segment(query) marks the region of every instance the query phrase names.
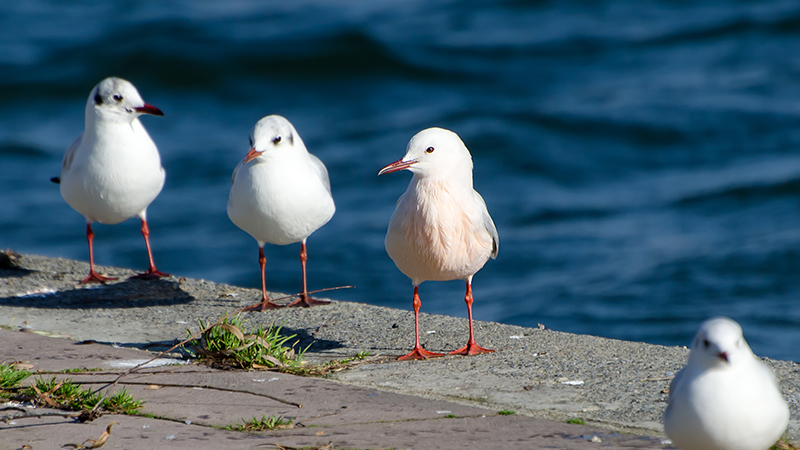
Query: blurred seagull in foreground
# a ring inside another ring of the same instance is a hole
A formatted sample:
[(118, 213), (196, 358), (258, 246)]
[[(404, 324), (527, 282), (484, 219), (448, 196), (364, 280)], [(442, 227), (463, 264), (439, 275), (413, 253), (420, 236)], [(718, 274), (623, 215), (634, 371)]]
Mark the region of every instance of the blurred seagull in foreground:
[(457, 134), (441, 128), (429, 128), (418, 133), (409, 142), (406, 155), (400, 160), (385, 166), (378, 175), (409, 169), (414, 174), (406, 191), (399, 199), (390, 221), (385, 241), (386, 251), (401, 271), (410, 278), (414, 287), (413, 305), (415, 316), (415, 345), (413, 351), (399, 358), (400, 360), (419, 359), (444, 355), (422, 349), (419, 339), (419, 311), (421, 304), (417, 288), (424, 281), (464, 280), (466, 284), (465, 301), (468, 309), (469, 325), (469, 340), (466, 346), (449, 354), (471, 355), (492, 352), (477, 345), (474, 338), (472, 319), (472, 278), (490, 258), (496, 258), (499, 247), (498, 233), (483, 199), (473, 188), (471, 155)]
[(62, 196), (71, 207), (87, 219), (86, 234), (89, 246), (90, 274), (81, 283), (102, 283), (117, 279), (97, 274), (94, 268), (92, 223), (116, 224), (138, 215), (141, 220), (141, 232), (144, 237), (149, 259), (149, 270), (131, 278), (150, 279), (170, 276), (157, 270), (153, 260), (146, 217), (146, 209), (161, 191), (165, 180), (165, 174), (157, 148), (138, 118), (142, 114), (164, 116), (159, 109), (144, 102), (137, 90), (131, 83), (123, 79), (111, 77), (103, 80), (91, 91), (85, 109), (85, 130), (68, 148), (63, 159), (61, 177), (50, 180), (59, 184)]
[(253, 129), (250, 138), (250, 150), (233, 172), (232, 184), (227, 207), (228, 215), (233, 223), (256, 239), (259, 246), (259, 259), (262, 281), (262, 302), (247, 309), (261, 311), (282, 306), (268, 300), (264, 275), (266, 260), (263, 250), (265, 243), (284, 245), (301, 242), (300, 258), (302, 269), (302, 292), (297, 300), (287, 305), (307, 307), (330, 302), (311, 299), (307, 293), (306, 268), (307, 255), (306, 246), (307, 238), (331, 219), (335, 211), (328, 173), (323, 163), (308, 151), (293, 125), (281, 115), (270, 115), (259, 120)]
[(687, 365), (679, 372), (670, 385), (669, 403), (664, 416), (665, 433), (680, 450), (768, 450), (781, 436), (788, 426), (789, 410), (786, 401), (781, 393), (778, 381), (771, 370), (753, 354), (743, 336), (742, 329), (738, 323), (726, 317), (717, 317), (708, 320), (702, 324), (693, 342)]

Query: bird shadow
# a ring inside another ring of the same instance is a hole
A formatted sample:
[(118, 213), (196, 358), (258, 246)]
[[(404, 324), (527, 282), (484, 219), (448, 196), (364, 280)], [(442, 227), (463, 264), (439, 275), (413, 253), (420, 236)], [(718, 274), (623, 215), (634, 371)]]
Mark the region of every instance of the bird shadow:
[[(182, 290), (178, 282), (166, 279), (159, 279), (145, 282), (138, 280), (128, 280), (106, 285), (95, 285), (87, 287), (59, 291), (51, 293), (38, 293), (0, 298), (0, 306), (11, 306), (31, 308), (56, 309), (111, 309), (138, 308), (154, 306), (167, 306), (192, 302), (196, 298)], [(2, 270), (0, 276), (5, 276)]]
[(297, 335), (291, 339), (291, 342), (297, 341), (295, 348), (298, 349), (305, 349), (308, 347), (308, 352), (316, 352), (346, 347), (340, 341), (323, 339), (316, 338), (306, 329), (299, 328), (295, 329), (283, 327), (281, 331), (285, 335)]
[(11, 251), (2, 251), (0, 254), (0, 278), (12, 278), (10, 277), (18, 278), (25, 277), (35, 272), (24, 268), (18, 265), (17, 262), (21, 257), (19, 254)]

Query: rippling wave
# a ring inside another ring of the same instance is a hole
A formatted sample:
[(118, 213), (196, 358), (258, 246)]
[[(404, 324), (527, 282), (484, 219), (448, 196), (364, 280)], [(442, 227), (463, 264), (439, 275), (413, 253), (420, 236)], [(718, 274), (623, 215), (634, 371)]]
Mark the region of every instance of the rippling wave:
[[(81, 217), (66, 205), (48, 178), (58, 174), (64, 150), (82, 130), (84, 103), (91, 88), (106, 75), (122, 76), (137, 85), (144, 98), (166, 113), (142, 121), (159, 146), (168, 176), (164, 190), (148, 211), (156, 260), (167, 272), (248, 286), (260, 286), (255, 242), (229, 222), (225, 210), (231, 171), (247, 150), (247, 135), (258, 118), (276, 112), (291, 119), (311, 151), (327, 163), (338, 211), (330, 223), (309, 238), (309, 279), (312, 289), (347, 284), (358, 288), (334, 293), (336, 298), (410, 309), (409, 283), (382, 250), (386, 224), (410, 175), (375, 176), (380, 167), (403, 156), (408, 139), (424, 127), (443, 126), (458, 132), (473, 154), (476, 189), (484, 196), (504, 242), (499, 256), (475, 276), (475, 318), (672, 345), (687, 345), (699, 322), (719, 313), (738, 319), (757, 354), (800, 360), (800, 311), (793, 306), (800, 292), (800, 278), (795, 273), (800, 253), (800, 82), (800, 6), (788, 1), (605, 2), (474, 1), (458, 3), (421, 1), (263, 2), (255, 0), (162, 2), (91, 1), (78, 4), (36, 0), (0, 4), (0, 205), (0, 246), (26, 252), (87, 259)], [(138, 268), (146, 263), (135, 220), (95, 229), (98, 262)], [(294, 293), (300, 280), (296, 246), (269, 246), (267, 278), (271, 289)], [(422, 311), (465, 316), (461, 283), (424, 283)]]

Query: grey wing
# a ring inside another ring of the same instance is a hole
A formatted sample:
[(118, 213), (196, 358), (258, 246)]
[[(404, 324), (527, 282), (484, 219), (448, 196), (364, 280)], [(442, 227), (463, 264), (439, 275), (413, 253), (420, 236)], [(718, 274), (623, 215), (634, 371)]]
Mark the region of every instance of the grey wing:
[(64, 156), (62, 163), (62, 174), (68, 170), (69, 170), (74, 159), (75, 154), (81, 143), (83, 134), (82, 132), (73, 142), (68, 148)]
[(320, 159), (313, 155), (309, 153), (310, 160), (315, 171), (322, 181), (327, 190), (330, 195), (331, 193), (330, 181), (327, 169)]
[(495, 225), (489, 213), (485, 202), (481, 195), (477, 191), (473, 191), (476, 198), (479, 201), (482, 208), (482, 213), (484, 225), (492, 238), (493, 242), (493, 249), (491, 255), (492, 259), (496, 259), (499, 251), (499, 236)]

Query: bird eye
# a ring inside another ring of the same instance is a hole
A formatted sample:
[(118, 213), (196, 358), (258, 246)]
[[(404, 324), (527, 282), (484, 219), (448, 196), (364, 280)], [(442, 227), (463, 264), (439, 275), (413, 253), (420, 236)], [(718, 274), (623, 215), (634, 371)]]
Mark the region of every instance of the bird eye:
[(273, 144), (277, 144), (281, 142), (282, 138), (281, 136), (276, 136), (273, 140)]
[(253, 140), (251, 136), (249, 139), (249, 143), (251, 148), (253, 147)]
[(710, 344), (708, 340), (706, 339), (704, 339), (703, 342), (703, 344), (705, 348), (709, 348)]
[(434, 152), (435, 149), (433, 147), (429, 147), (424, 151), (429, 154)]
[(124, 99), (123, 98), (121, 95), (117, 94), (116, 93), (113, 97), (114, 100), (118, 102), (120, 102)]

